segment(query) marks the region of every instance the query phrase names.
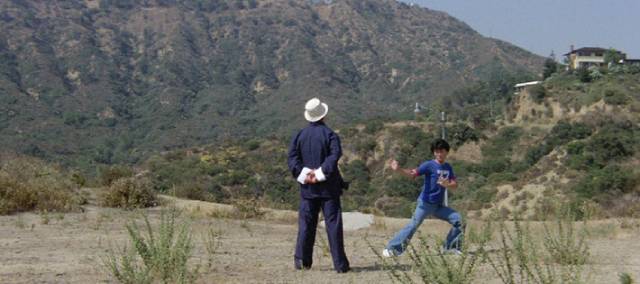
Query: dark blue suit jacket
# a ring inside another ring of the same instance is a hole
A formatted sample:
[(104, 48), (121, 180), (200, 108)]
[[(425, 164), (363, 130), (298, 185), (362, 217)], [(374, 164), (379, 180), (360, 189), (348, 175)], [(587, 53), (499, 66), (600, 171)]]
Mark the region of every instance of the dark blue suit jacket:
[(321, 121), (311, 123), (305, 128), (300, 131), (293, 137), (288, 154), (288, 166), (294, 178), (298, 177), (304, 167), (315, 169), (321, 167), (326, 177), (326, 181), (313, 184), (301, 185), (301, 198), (335, 198), (341, 195), (344, 182), (340, 174), (337, 164), (342, 154), (340, 139), (337, 135)]

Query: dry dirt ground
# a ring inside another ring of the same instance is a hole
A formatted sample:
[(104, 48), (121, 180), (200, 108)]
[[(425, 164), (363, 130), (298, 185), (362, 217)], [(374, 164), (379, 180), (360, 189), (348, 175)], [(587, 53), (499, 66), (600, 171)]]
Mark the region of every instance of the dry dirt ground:
[[(183, 218), (192, 225), (195, 244), (192, 265), (202, 265), (199, 283), (387, 283), (392, 281), (382, 268), (380, 259), (375, 255), (370, 246), (374, 246), (376, 250), (381, 250), (388, 239), (405, 224), (408, 220), (376, 217), (373, 225), (367, 228), (345, 232), (346, 251), (352, 265), (352, 273), (338, 274), (333, 271), (325, 233), (321, 228), (316, 241), (313, 269), (306, 271), (293, 270), (293, 252), (297, 228), (296, 213), (287, 211), (269, 211), (260, 219), (239, 220), (225, 217), (231, 206), (175, 199), (168, 203), (184, 209)], [(134, 220), (141, 221), (141, 212), (147, 213), (153, 223), (158, 221), (160, 208), (153, 208), (140, 211), (128, 211), (87, 206), (85, 212), (47, 215), (28, 213), (9, 216), (0, 216), (0, 283), (114, 283), (107, 270), (103, 268), (102, 261), (110, 248), (127, 244), (125, 224)], [(608, 220), (592, 222), (589, 242), (592, 256), (588, 266), (588, 283), (618, 283), (618, 273), (625, 272), (631, 274), (635, 280), (640, 279), (640, 220)], [(221, 231), (220, 245), (211, 268), (207, 267), (208, 254), (205, 249), (203, 234), (210, 228)], [(448, 229), (445, 223), (435, 220), (426, 220), (421, 227), (419, 234), (425, 236), (432, 234), (444, 235)], [(489, 273), (482, 273), (483, 283), (500, 283), (497, 279)], [(402, 256), (398, 269), (410, 270), (409, 258)]]

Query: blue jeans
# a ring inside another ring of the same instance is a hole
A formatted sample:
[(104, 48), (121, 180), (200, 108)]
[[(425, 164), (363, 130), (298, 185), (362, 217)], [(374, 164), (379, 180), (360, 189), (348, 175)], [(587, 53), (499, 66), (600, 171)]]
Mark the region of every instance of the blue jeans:
[(428, 216), (432, 215), (439, 219), (446, 221), (452, 225), (452, 227), (445, 240), (444, 249), (461, 249), (462, 225), (461, 215), (453, 209), (442, 205), (427, 203), (418, 198), (418, 202), (410, 223), (397, 233), (393, 239), (387, 244), (387, 249), (391, 249), (402, 255), (410, 240), (424, 219)]

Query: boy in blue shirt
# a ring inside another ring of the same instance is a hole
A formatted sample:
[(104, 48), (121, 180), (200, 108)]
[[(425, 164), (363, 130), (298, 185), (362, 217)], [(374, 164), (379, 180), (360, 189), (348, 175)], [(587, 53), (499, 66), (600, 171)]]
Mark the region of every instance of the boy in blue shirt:
[(432, 215), (439, 219), (449, 222), (452, 226), (446, 238), (443, 251), (458, 254), (460, 255), (462, 231), (462, 223), (460, 214), (447, 206), (446, 199), (446, 193), (447, 189), (455, 189), (457, 185), (456, 177), (450, 164), (445, 162), (447, 156), (450, 149), (449, 143), (442, 139), (437, 139), (431, 143), (431, 151), (434, 155), (435, 159), (424, 162), (416, 169), (405, 169), (399, 168), (397, 160), (392, 160), (390, 165), (391, 169), (412, 178), (424, 175), (425, 176), (423, 189), (417, 201), (417, 206), (409, 224), (408, 224), (391, 240), (383, 251), (383, 256), (388, 257), (397, 256), (402, 254), (406, 248), (411, 238), (422, 222), (427, 216)]

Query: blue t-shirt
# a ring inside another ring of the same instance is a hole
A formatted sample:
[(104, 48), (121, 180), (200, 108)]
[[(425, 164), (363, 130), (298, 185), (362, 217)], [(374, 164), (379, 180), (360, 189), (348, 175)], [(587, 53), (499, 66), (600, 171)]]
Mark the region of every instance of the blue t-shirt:
[(451, 166), (447, 163), (441, 164), (434, 160), (423, 162), (416, 170), (416, 175), (419, 176), (423, 175), (425, 176), (423, 189), (420, 195), (421, 200), (428, 203), (441, 205), (443, 203), (445, 188), (441, 186), (437, 183), (439, 177), (443, 177), (451, 181), (455, 180), (456, 177)]

